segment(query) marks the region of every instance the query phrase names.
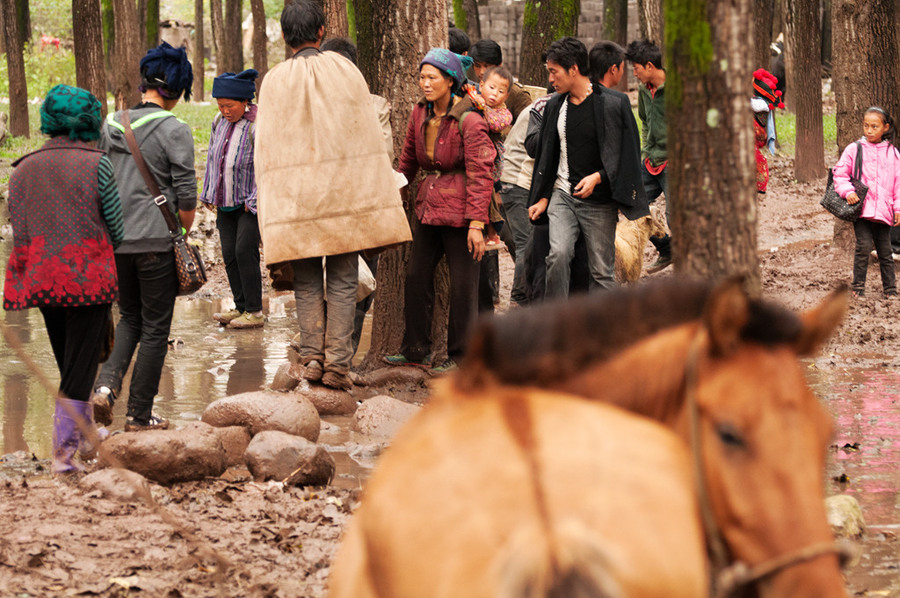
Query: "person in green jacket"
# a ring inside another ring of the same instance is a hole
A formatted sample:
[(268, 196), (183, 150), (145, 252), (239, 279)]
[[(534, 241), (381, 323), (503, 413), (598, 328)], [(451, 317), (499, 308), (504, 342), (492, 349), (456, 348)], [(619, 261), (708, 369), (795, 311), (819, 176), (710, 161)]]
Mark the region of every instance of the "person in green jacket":
[[(666, 219), (671, 222), (671, 208), (672, 204), (667, 191), (667, 131), (664, 90), (666, 72), (662, 65), (662, 54), (659, 47), (646, 40), (638, 40), (630, 43), (626, 52), (626, 57), (633, 65), (634, 76), (640, 82), (638, 108), (642, 126), (641, 132), (642, 150), (642, 181), (650, 203), (662, 194), (666, 195)], [(650, 237), (658, 252), (658, 260), (647, 269), (649, 273), (659, 272), (672, 263), (670, 235), (663, 237)]]

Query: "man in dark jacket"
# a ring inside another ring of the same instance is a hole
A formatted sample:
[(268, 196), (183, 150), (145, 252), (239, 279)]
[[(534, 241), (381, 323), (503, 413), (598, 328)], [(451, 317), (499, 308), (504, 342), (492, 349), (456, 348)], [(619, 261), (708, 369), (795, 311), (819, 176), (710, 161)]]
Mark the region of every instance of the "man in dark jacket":
[(615, 230), (619, 210), (630, 220), (650, 214), (640, 175), (640, 150), (637, 127), (626, 95), (591, 83), (588, 74), (588, 53), (583, 43), (571, 36), (552, 42), (545, 56), (550, 81), (558, 93), (548, 101), (543, 116), (529, 201), (529, 216), (534, 220), (540, 218), (545, 211), (549, 220), (550, 250), (547, 260), (547, 296), (568, 296), (570, 265), (579, 231), (585, 238), (592, 281), (591, 290), (614, 287)]

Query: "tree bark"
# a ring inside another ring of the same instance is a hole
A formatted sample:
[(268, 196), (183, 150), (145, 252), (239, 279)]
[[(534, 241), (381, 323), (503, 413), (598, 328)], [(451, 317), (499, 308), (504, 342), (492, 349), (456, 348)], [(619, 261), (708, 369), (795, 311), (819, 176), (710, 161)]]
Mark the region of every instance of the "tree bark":
[[(628, 0), (604, 0), (603, 28), (602, 33), (604, 39), (613, 41), (624, 48), (627, 44), (628, 10)], [(623, 91), (627, 91), (628, 85), (628, 77), (623, 75), (616, 89)]]
[(519, 71), (519, 82), (544, 87), (547, 81), (547, 74), (541, 56), (551, 42), (566, 36), (577, 36), (577, 27), (580, 10), (580, 0), (526, 0), (523, 19), (523, 33)]
[[(896, 85), (900, 72), (898, 64), (897, 9), (894, 0), (872, 0), (868, 2), (857, 2), (853, 0), (832, 0), (833, 84), (836, 104), (837, 148), (839, 152), (862, 135), (862, 120), (865, 110), (872, 105), (883, 107), (896, 120), (900, 112), (900, 91)], [(833, 247), (845, 251), (851, 251), (854, 241), (852, 227), (843, 221), (835, 219)]]
[(263, 0), (250, 0), (253, 20), (253, 34), (252, 38), (253, 58), (253, 68), (258, 71), (259, 75), (256, 84), (259, 90), (268, 68), (266, 22), (265, 8)]
[[(222, 15), (222, 0), (209, 0), (211, 20), (211, 25), (216, 61), (216, 74), (219, 75), (227, 71), (228, 61), (225, 36), (225, 28)], [(286, 0), (287, 3), (292, 0)]]
[(796, 115), (796, 141), (794, 167), (794, 178), (802, 183), (822, 178), (825, 174), (823, 116), (821, 85), (821, 47), (819, 0), (784, 0), (786, 33), (786, 68), (788, 88), (792, 90), (791, 99), (792, 108)]
[[(823, 67), (830, 76), (832, 72), (832, 0), (822, 0), (822, 10), (821, 29), (822, 27), (821, 41), (822, 45), (821, 50), (821, 59)], [(898, 15), (900, 15), (900, 10), (898, 10)]]
[(325, 13), (326, 32), (325, 37), (349, 37), (349, 27), (346, 0), (324, 0), (323, 9)]
[(102, 27), (100, 5), (96, 0), (72, 0), (72, 11), (75, 65), (76, 69), (76, 85), (93, 93), (100, 101), (102, 114), (105, 118), (107, 112), (106, 91), (106, 76), (104, 64), (102, 41)]
[(454, 23), (456, 27), (466, 32), (472, 43), (481, 39), (481, 31), (479, 13), (479, 9), (477, 0), (452, 0)]
[(23, 48), (32, 40), (32, 26), (31, 22), (29, 0), (16, 0), (16, 11), (18, 22), (18, 26), (17, 31), (20, 39), (20, 43)]
[(139, 62), (141, 57), (140, 48), (140, 36), (137, 25), (136, 5), (132, 0), (113, 0), (116, 47), (113, 72), (113, 86), (116, 110), (120, 110), (137, 104), (140, 98), (139, 86), (140, 82)]
[(661, 47), (664, 36), (663, 0), (637, 0), (637, 9), (639, 20), (639, 30), (641, 38), (648, 40)]
[(28, 107), (27, 83), (24, 62), (22, 38), (19, 33), (19, 21), (17, 17), (15, 0), (0, 0), (0, 8), (3, 12), (4, 38), (9, 84), (9, 135), (30, 137), (30, 131)]
[(203, 0), (195, 0), (194, 4), (195, 12), (195, 28), (194, 51), (192, 68), (194, 76), (193, 83), (192, 96), (195, 101), (203, 101), (205, 92), (205, 55), (204, 22), (204, 5)]
[(244, 69), (242, 30), (242, 0), (225, 0), (224, 40), (225, 44), (227, 60), (227, 71), (237, 73)]
[(757, 254), (757, 224), (754, 143), (748, 100), (752, 53), (747, 52), (746, 41), (752, 38), (751, 0), (666, 0), (666, 51), (668, 65), (665, 89), (668, 130), (668, 190), (671, 203), (674, 260), (677, 274), (713, 278), (743, 274), (752, 293), (759, 293), (761, 288)]
[[(357, 29), (358, 58), (360, 68), (369, 83), (371, 92), (387, 98), (392, 104), (391, 122), (394, 140), (395, 156), (399, 156), (413, 106), (420, 96), (416, 75), (419, 62), (430, 48), (447, 46), (446, 6), (443, 0), (353, 0)], [(363, 364), (365, 368), (376, 368), (384, 355), (396, 353), (401, 346), (404, 329), (404, 297), (406, 265), (409, 257), (409, 246), (386, 251), (381, 254), (377, 274), (377, 296), (375, 301), (371, 346)], [(435, 309), (435, 319), (446, 321), (446, 310)], [(416, 184), (409, 187), (409, 198), (415, 198)], [(440, 340), (436, 337), (434, 341), (436, 350)], [(415, 217), (408, 211), (411, 220)]]
[(146, 49), (150, 49), (159, 45), (160, 41), (160, 29), (159, 25), (160, 19), (160, 0), (146, 0), (146, 17), (144, 39), (145, 39)]
[(136, 0), (137, 29), (139, 34), (139, 47), (147, 50), (147, 38), (146, 34), (147, 28), (147, 0)]
[(754, 4), (754, 26), (753, 71), (760, 68), (769, 69), (771, 54), (771, 44), (773, 40), (773, 29), (775, 10), (775, 0), (753, 0)]
[(113, 0), (101, 0), (101, 16), (102, 22), (105, 63), (107, 74), (107, 88), (111, 88), (110, 84), (114, 61), (113, 57), (115, 50), (115, 34), (114, 13)]

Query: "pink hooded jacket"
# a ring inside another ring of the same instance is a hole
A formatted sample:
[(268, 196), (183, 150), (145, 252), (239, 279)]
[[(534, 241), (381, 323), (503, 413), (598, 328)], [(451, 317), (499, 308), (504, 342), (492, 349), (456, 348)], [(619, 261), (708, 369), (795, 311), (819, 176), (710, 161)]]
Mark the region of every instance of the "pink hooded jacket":
[[(863, 138), (861, 144), (863, 155), (861, 181), (869, 187), (860, 217), (866, 219), (893, 225), (893, 215), (900, 212), (900, 151), (886, 140), (876, 144), (870, 143)], [(834, 190), (842, 197), (846, 198), (854, 189), (850, 182), (850, 177), (854, 170), (857, 151), (857, 146), (855, 141), (846, 147), (840, 159), (833, 169)]]

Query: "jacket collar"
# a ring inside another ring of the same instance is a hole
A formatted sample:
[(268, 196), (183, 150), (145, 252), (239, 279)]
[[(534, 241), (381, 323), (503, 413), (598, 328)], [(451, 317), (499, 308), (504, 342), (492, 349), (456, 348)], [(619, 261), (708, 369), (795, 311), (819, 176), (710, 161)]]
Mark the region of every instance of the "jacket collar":
[[(446, 115), (458, 120), (459, 120), (463, 117), (465, 113), (476, 108), (469, 97), (461, 98), (458, 96), (453, 96), (454, 105), (450, 109)], [(427, 108), (429, 103), (423, 95), (417, 103)]]

